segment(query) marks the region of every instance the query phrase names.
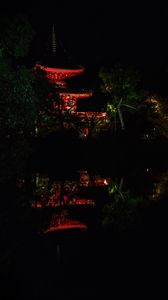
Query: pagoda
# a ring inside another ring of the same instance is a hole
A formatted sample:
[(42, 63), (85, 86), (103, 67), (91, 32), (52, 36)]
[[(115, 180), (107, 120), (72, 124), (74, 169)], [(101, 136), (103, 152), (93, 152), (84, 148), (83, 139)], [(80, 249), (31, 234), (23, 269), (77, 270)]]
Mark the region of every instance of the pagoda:
[[(60, 53), (60, 47), (57, 46), (56, 39), (55, 29), (53, 25), (52, 32), (52, 37), (51, 41), (52, 41), (50, 50), (46, 57), (42, 60), (44, 61), (35, 65), (35, 68), (39, 68), (45, 72), (47, 78), (54, 86), (58, 88), (59, 94), (63, 102), (62, 105), (62, 110), (64, 111), (68, 110), (71, 113), (76, 113), (77, 105), (77, 99), (87, 98), (92, 96), (92, 91), (78, 90), (71, 89), (67, 86), (66, 79), (82, 74), (86, 69), (82, 66), (75, 66), (70, 63), (65, 56), (62, 51)], [(54, 102), (53, 107), (54, 109)]]

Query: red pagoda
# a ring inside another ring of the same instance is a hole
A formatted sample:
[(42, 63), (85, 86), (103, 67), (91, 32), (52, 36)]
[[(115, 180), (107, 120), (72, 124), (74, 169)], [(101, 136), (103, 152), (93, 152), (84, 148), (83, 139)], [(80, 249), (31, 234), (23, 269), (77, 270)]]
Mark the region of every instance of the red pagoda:
[(56, 38), (54, 26), (53, 25), (52, 34), (52, 50), (47, 57), (47, 62), (45, 59), (44, 63), (36, 64), (35, 68), (36, 67), (37, 67), (43, 70), (46, 74), (46, 78), (53, 84), (58, 87), (59, 87), (59, 94), (61, 98), (63, 101), (63, 111), (67, 110), (71, 110), (71, 114), (76, 112), (77, 104), (76, 104), (78, 99), (91, 97), (93, 92), (89, 91), (81, 90), (78, 91), (69, 89), (66, 84), (66, 79), (75, 76), (82, 74), (85, 70), (85, 68), (81, 66), (73, 67), (75, 66), (70, 65), (68, 61), (65, 60), (65, 56), (63, 57), (59, 52), (57, 48), (56, 42)]
[[(50, 49), (49, 53), (44, 57), (42, 62), (36, 64), (35, 68), (39, 68), (45, 72), (47, 78), (53, 85), (56, 89), (59, 94), (61, 101), (61, 111), (64, 116), (66, 112), (70, 115), (76, 115), (80, 121), (81, 127), (78, 126), (78, 132), (80, 137), (83, 138), (89, 136), (89, 125), (91, 128), (92, 133), (93, 131), (93, 124), (95, 121), (95, 132), (99, 132), (99, 129), (105, 127), (109, 122), (106, 112), (102, 112), (100, 108), (99, 111), (91, 110), (87, 111), (87, 103), (85, 101), (85, 108), (80, 110), (77, 104), (78, 100), (83, 99), (92, 99), (92, 94), (93, 94), (91, 90), (71, 88), (69, 84), (67, 84), (68, 80), (74, 77), (82, 78), (78, 76), (83, 74), (86, 69), (82, 66), (75, 66), (70, 63), (67, 57), (56, 43), (56, 38), (54, 25), (52, 29), (51, 43), (52, 47)], [(53, 112), (57, 113), (56, 112), (58, 108), (58, 103), (53, 100), (52, 105)], [(65, 120), (64, 125), (65, 128), (73, 128), (73, 127), (68, 118), (68, 121)]]

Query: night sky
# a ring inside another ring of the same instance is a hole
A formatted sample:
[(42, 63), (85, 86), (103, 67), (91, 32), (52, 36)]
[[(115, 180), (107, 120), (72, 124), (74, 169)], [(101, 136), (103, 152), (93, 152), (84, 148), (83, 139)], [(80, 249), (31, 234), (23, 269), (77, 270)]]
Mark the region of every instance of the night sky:
[(33, 44), (35, 56), (43, 50), (45, 44), (53, 23), (54, 23), (58, 39), (65, 49), (68, 55), (81, 64), (93, 66), (110, 65), (116, 62), (122, 62), (134, 65), (152, 74), (154, 81), (158, 81), (161, 73), (167, 74), (168, 70), (168, 17), (166, 7), (160, 3), (144, 4), (140, 3), (130, 4), (124, 4), (120, 1), (107, 3), (103, 1), (97, 4), (89, 4), (83, 1), (79, 1), (75, 4), (69, 1), (67, 2), (48, 1), (49, 5), (46, 1), (41, 3), (37, 2), (19, 5), (15, 1), (15, 6), (2, 7), (9, 13), (25, 12), (29, 17), (37, 33), (35, 42)]

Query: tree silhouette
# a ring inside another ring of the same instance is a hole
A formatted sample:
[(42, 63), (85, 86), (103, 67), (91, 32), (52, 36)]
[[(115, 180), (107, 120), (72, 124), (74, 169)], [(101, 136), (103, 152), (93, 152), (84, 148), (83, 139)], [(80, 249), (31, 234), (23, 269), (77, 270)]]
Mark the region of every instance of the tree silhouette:
[(139, 79), (138, 75), (135, 71), (130, 68), (126, 68), (121, 66), (116, 65), (114, 68), (109, 71), (102, 67), (99, 72), (99, 76), (102, 82), (101, 87), (102, 91), (107, 97), (107, 110), (111, 118), (114, 119), (114, 127), (116, 132), (117, 126), (117, 117), (118, 115), (121, 128), (123, 131), (125, 128), (125, 124), (123, 116), (123, 109), (127, 110), (130, 109), (136, 110), (138, 107), (140, 102), (138, 101), (142, 98), (142, 94), (138, 87)]

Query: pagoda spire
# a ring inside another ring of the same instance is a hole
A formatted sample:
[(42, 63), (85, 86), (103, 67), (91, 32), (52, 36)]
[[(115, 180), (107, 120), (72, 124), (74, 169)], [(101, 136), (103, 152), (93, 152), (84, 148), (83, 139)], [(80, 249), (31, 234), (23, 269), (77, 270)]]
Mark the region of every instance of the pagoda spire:
[(52, 31), (52, 51), (54, 55), (56, 52), (56, 41), (55, 28), (53, 24)]

